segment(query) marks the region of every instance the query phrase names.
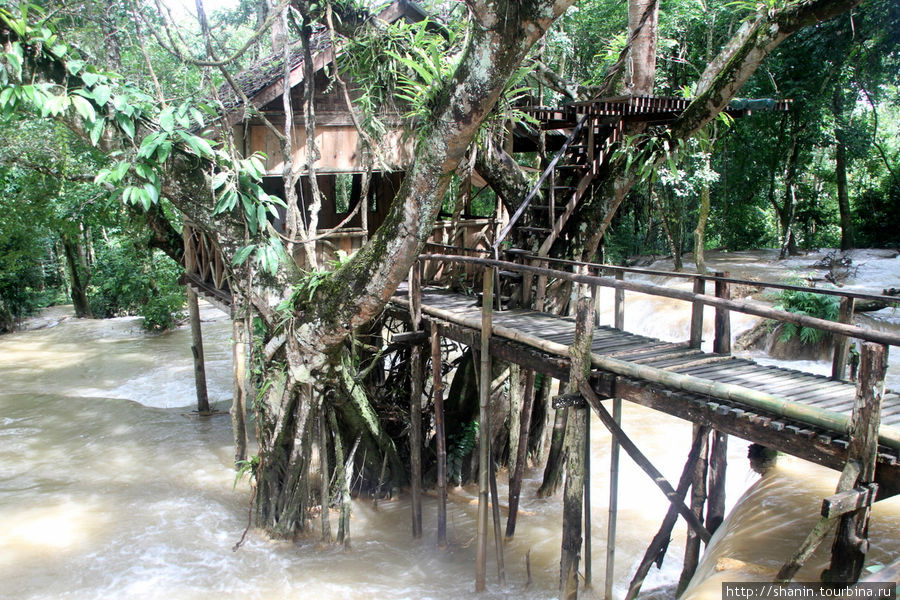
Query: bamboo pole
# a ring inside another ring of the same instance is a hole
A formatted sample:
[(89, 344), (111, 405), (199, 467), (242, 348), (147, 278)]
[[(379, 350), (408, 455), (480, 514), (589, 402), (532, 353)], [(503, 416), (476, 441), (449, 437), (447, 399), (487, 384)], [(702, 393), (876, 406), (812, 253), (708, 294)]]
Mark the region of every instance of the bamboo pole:
[[(606, 567), (604, 593), (605, 600), (613, 600), (612, 592), (614, 577), (615, 555), (615, 543), (617, 522), (619, 464), (620, 446), (615, 436), (611, 436), (609, 495), (608, 522), (606, 552)], [(622, 407), (622, 398), (613, 398), (613, 419), (617, 425), (621, 425)]]
[(591, 531), (592, 527), (591, 510), (591, 479), (590, 475), (591, 471), (590, 460), (591, 448), (590, 435), (591, 431), (590, 422), (590, 415), (588, 414), (585, 420), (584, 451), (584, 554), (584, 587), (586, 590), (592, 588), (592, 538)]
[(437, 530), (437, 542), (439, 547), (443, 548), (447, 547), (447, 475), (446, 471), (447, 457), (444, 416), (444, 412), (442, 360), (440, 344), (440, 329), (435, 323), (431, 325), (432, 380), (432, 391), (435, 415), (435, 430), (437, 461), (437, 482), (439, 494), (438, 503)]
[(486, 563), (489, 479), (490, 458), (489, 447), (490, 438), (489, 409), (491, 373), (490, 340), (492, 329), (493, 281), (491, 269), (484, 269), (482, 276), (483, 293), (482, 302), (482, 316), (479, 325), (481, 331), (480, 350), (479, 407), (479, 486), (476, 545), (476, 592), (485, 591), (486, 573)]
[(208, 397), (201, 324), (199, 312), (198, 297), (195, 291), (188, 284), (187, 293), (191, 334), (191, 350), (193, 355), (195, 384), (198, 413), (202, 416), (210, 415), (210, 409)]
[[(422, 534), (421, 465), (422, 411), (421, 401), (423, 389), (422, 348), (418, 343), (411, 347), (410, 372), (411, 385), (410, 404), (410, 429), (411, 505), (412, 535), (417, 540)], [(421, 271), (422, 263), (417, 262), (411, 267), (409, 275), (409, 304), (412, 331), (420, 331), (422, 314), (421, 303)]]
[[(756, 409), (771, 412), (777, 415), (834, 431), (846, 432), (849, 425), (849, 416), (842, 414), (790, 401), (775, 395), (732, 384), (722, 383), (633, 363), (605, 356), (592, 355), (592, 366), (621, 376), (648, 381), (669, 388), (742, 403)], [(529, 336), (517, 330), (499, 325), (493, 325), (493, 334), (534, 347), (559, 356), (569, 356), (569, 349), (565, 345)], [(425, 306), (424, 312), (447, 321), (478, 330), (482, 326), (479, 320), (434, 307)], [(879, 432), (879, 443), (900, 450), (900, 429), (882, 425)]]
[(503, 539), (501, 531), (499, 498), (499, 494), (496, 477), (496, 468), (494, 464), (493, 457), (490, 460), (490, 488), (492, 508), (492, 516), (495, 544), (495, 556), (498, 572), (498, 578), (499, 582), (502, 586), (506, 586), (506, 579), (503, 546)]

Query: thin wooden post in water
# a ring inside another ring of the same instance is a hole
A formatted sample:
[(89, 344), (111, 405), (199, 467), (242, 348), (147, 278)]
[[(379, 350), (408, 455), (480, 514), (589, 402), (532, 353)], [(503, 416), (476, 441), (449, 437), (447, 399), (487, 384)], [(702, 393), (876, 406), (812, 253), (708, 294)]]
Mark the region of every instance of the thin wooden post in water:
[[(422, 425), (421, 400), (423, 391), (422, 348), (420, 344), (415, 344), (411, 347), (410, 370), (411, 385), (410, 406), (410, 455), (411, 477), (411, 513), (413, 538), (420, 538), (422, 534), (421, 467), (421, 447)], [(421, 263), (417, 262), (410, 268), (409, 279), (409, 303), (412, 331), (419, 331), (422, 317), (421, 304)]]
[[(716, 307), (715, 312), (715, 335), (713, 352), (721, 354), (731, 354), (731, 338), (730, 311), (725, 308)], [(730, 299), (730, 283), (718, 280), (715, 283), (715, 294), (717, 298)], [(716, 277), (727, 278), (730, 274), (727, 272), (715, 272)]]
[[(613, 600), (612, 591), (614, 577), (615, 555), (615, 544), (617, 521), (618, 487), (620, 445), (615, 436), (611, 436), (609, 495), (608, 523), (606, 553), (606, 568), (604, 594), (605, 600)], [(613, 420), (617, 425), (621, 425), (622, 402), (621, 398), (613, 398)]]
[[(565, 439), (566, 461), (560, 570), (560, 591), (562, 600), (577, 599), (579, 555), (582, 545), (582, 517), (584, 509), (585, 469), (585, 441), (589, 414), (585, 407), (572, 407), (567, 421)], [(580, 294), (576, 304), (576, 319), (574, 340), (570, 350), (570, 370), (567, 390), (569, 394), (580, 394), (580, 388), (586, 386), (590, 372), (590, 352), (593, 328), (592, 304), (589, 297)]]
[(590, 413), (586, 410), (587, 415), (585, 422), (584, 449), (584, 561), (584, 588), (589, 590), (592, 586), (592, 571), (591, 500), (590, 487), (591, 483), (590, 472), (590, 456), (591, 450), (590, 433), (591, 429), (590, 424)]
[(446, 472), (447, 456), (445, 433), (442, 370), (442, 360), (440, 342), (440, 330), (437, 324), (431, 323), (432, 385), (432, 389), (435, 417), (435, 430), (437, 461), (438, 509), (437, 524), (437, 540), (438, 546), (443, 548), (447, 546), (447, 476)]
[[(704, 307), (703, 303), (695, 300), (692, 304), (692, 315), (690, 333), (690, 340), (689, 344), (691, 348), (700, 348), (702, 344), (703, 327)], [(696, 277), (693, 283), (693, 293), (698, 294), (705, 294), (706, 280), (702, 277)]]
[[(874, 479), (877, 455), (878, 435), (882, 399), (884, 394), (884, 381), (888, 360), (888, 347), (867, 342), (862, 345), (860, 357), (859, 380), (851, 429), (851, 436), (848, 454), (851, 460), (857, 460), (860, 465), (860, 471), (854, 487), (870, 484)], [(870, 509), (869, 504), (842, 515), (833, 546), (831, 563), (824, 575), (825, 581), (847, 585), (858, 581), (868, 548), (868, 528)]]
[(492, 327), (493, 281), (491, 268), (484, 268), (482, 276), (483, 288), (480, 351), (479, 408), (479, 485), (476, 544), (476, 592), (485, 591), (486, 573), (486, 560), (490, 455), (489, 443), (490, 439), (489, 411), (491, 376), (490, 339)]
[(191, 332), (191, 347), (194, 365), (194, 373), (198, 413), (204, 416), (210, 414), (207, 387), (201, 325), (197, 295), (188, 284), (187, 294)]
[[(850, 340), (846, 335), (834, 334), (834, 349), (831, 378), (838, 381), (843, 380), (848, 361)], [(855, 306), (855, 298), (845, 297), (841, 300), (838, 320), (840, 323), (851, 324), (853, 317)]]
[(512, 538), (515, 532), (522, 482), (524, 475), (525, 463), (527, 459), (527, 449), (535, 396), (535, 374), (534, 370), (527, 370), (525, 377), (525, 389), (521, 414), (519, 435), (515, 469), (513, 476), (509, 483), (509, 511), (505, 535), (507, 539)]
[(490, 462), (490, 487), (492, 507), (492, 514), (495, 544), (495, 556), (498, 572), (498, 580), (501, 585), (506, 585), (506, 580), (503, 547), (503, 538), (501, 532), (500, 516), (499, 495), (496, 477), (496, 469), (492, 456)]
[[(710, 428), (704, 425), (694, 424), (694, 436), (700, 438), (700, 446), (698, 458), (694, 468), (693, 479), (691, 485), (691, 509), (699, 520), (703, 518), (703, 511), (706, 501), (706, 484), (708, 468), (708, 444)], [(686, 538), (685, 553), (682, 572), (675, 593), (676, 597), (680, 596), (687, 587), (697, 567), (699, 560), (701, 540), (694, 530), (689, 529)]]
[(246, 336), (247, 327), (243, 317), (235, 316), (233, 320), (233, 369), (234, 373), (233, 392), (233, 400), (230, 412), (232, 420), (235, 452), (235, 462), (247, 460), (246, 404), (247, 383), (246, 378), (246, 353), (247, 349)]
[(715, 532), (724, 520), (725, 513), (727, 457), (728, 434), (713, 430), (709, 462), (709, 476), (706, 521), (705, 525), (711, 534)]

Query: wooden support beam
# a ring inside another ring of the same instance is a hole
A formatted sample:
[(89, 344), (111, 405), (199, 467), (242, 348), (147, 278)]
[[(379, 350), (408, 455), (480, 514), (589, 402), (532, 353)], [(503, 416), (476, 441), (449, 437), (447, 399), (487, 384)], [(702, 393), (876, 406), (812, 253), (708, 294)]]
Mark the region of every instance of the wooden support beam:
[(200, 415), (204, 416), (211, 415), (208, 397), (201, 324), (199, 312), (198, 297), (189, 284), (186, 286), (191, 330), (191, 349), (193, 357), (195, 385), (197, 402), (197, 410)]
[[(731, 354), (731, 337), (730, 312), (727, 308), (721, 307), (716, 307), (715, 314), (715, 335), (713, 352), (721, 354)], [(730, 283), (720, 280), (716, 280), (715, 287), (715, 297), (730, 301), (731, 294), (730, 289)], [(716, 272), (715, 277), (726, 278), (729, 276), (729, 272)]]
[[(416, 346), (426, 344), (429, 340), (429, 335), (426, 331), (420, 330), (415, 331), (402, 332), (391, 335), (391, 343), (397, 345), (403, 345)], [(421, 319), (421, 315), (420, 313), (419, 319)]]
[[(689, 347), (699, 349), (702, 344), (704, 304), (694, 299), (692, 303), (692, 312)], [(693, 294), (705, 294), (706, 280), (701, 277), (696, 277), (693, 283)]]
[(856, 487), (852, 489), (837, 493), (824, 499), (822, 504), (821, 513), (822, 517), (836, 517), (854, 511), (858, 509), (870, 507), (876, 498), (878, 485), (874, 482), (869, 484)]
[(495, 549), (495, 558), (498, 571), (498, 580), (501, 586), (506, 586), (506, 579), (503, 546), (503, 538), (501, 533), (499, 495), (496, 477), (496, 467), (491, 456), (490, 463), (490, 476), (489, 481), (491, 497), (493, 527), (494, 531)]
[(711, 537), (709, 533), (689, 507), (684, 504), (683, 495), (679, 495), (667, 480), (652, 464), (615, 421), (603, 405), (600, 399), (586, 382), (578, 387), (598, 415), (603, 423), (618, 440), (624, 450), (638, 464), (660, 489), (683, 517), (691, 528), (698, 532), (700, 539), (704, 542), (708, 542)]
[[(411, 385), (410, 402), (410, 427), (411, 505), (412, 537), (418, 539), (422, 534), (422, 511), (421, 488), (422, 476), (421, 457), (422, 435), (422, 412), (423, 374), (422, 345), (416, 344), (411, 347), (410, 372)], [(409, 275), (409, 304), (412, 331), (419, 332), (422, 318), (421, 299), (421, 275), (422, 263), (417, 262), (411, 267)]]
[[(617, 521), (619, 463), (620, 446), (615, 436), (611, 436), (609, 495), (608, 522), (606, 552), (606, 568), (604, 594), (604, 600), (613, 600), (612, 590), (614, 578), (615, 556), (615, 545)], [(622, 398), (613, 398), (613, 419), (617, 425), (621, 426)]]
[(522, 406), (515, 468), (512, 478), (509, 483), (509, 511), (505, 535), (508, 540), (514, 536), (516, 526), (521, 489), (527, 455), (527, 451), (535, 393), (534, 385), (535, 381), (535, 372), (529, 369), (525, 374), (525, 387)]
[[(570, 410), (566, 425), (565, 441), (566, 455), (566, 474), (564, 492), (563, 517), (560, 568), (560, 599), (565, 600), (575, 600), (578, 590), (578, 569), (582, 543), (582, 519), (584, 512), (584, 491), (586, 478), (585, 463), (585, 441), (587, 434), (588, 411), (583, 408)], [(574, 340), (569, 352), (571, 363), (567, 391), (569, 395), (576, 395), (580, 388), (589, 388), (588, 378), (590, 374), (591, 344), (593, 329), (592, 303), (588, 296), (580, 294), (576, 302), (576, 319)]]
[[(850, 340), (846, 335), (834, 334), (834, 349), (831, 378), (838, 381), (843, 380), (848, 361), (849, 353)], [(851, 297), (845, 297), (841, 299), (838, 322), (846, 324), (852, 324), (856, 299)]]
[(592, 588), (592, 531), (591, 498), (591, 479), (590, 475), (591, 471), (590, 459), (591, 455), (591, 433), (590, 412), (584, 411), (588, 413), (585, 421), (584, 452), (584, 490), (583, 494), (584, 498), (584, 587), (586, 590)]
[[(855, 486), (870, 484), (874, 479), (877, 456), (878, 435), (882, 399), (884, 394), (884, 381), (888, 360), (888, 347), (867, 342), (862, 344), (860, 355), (859, 380), (855, 404), (850, 426), (850, 445), (848, 449), (850, 459), (859, 463), (860, 471)], [(831, 565), (822, 577), (827, 582), (848, 585), (858, 581), (868, 548), (869, 506), (863, 506), (852, 512), (842, 515), (832, 550)]]
[(492, 328), (493, 288), (493, 279), (490, 268), (485, 268), (482, 275), (483, 289), (480, 348), (479, 407), (479, 483), (476, 544), (476, 592), (484, 592), (486, 585), (486, 565), (489, 479), (490, 459), (490, 428), (489, 413), (491, 370), (490, 343)]
[[(671, 504), (659, 530), (650, 543), (638, 568), (630, 583), (625, 599), (632, 600), (637, 597), (644, 580), (652, 564), (656, 563), (660, 568), (670, 540), (672, 530), (676, 522), (679, 513), (675, 505)], [(679, 480), (676, 495), (683, 500), (691, 483), (695, 467), (699, 457), (702, 439), (699, 435), (695, 435), (692, 445)]]
[(726, 486), (727, 456), (728, 434), (715, 429), (712, 435), (709, 463), (708, 497), (707, 501), (706, 526), (711, 534), (715, 532), (724, 520), (725, 514)]
[(437, 542), (439, 547), (443, 548), (447, 547), (447, 454), (445, 430), (443, 387), (443, 371), (440, 341), (440, 328), (432, 323), (431, 328), (432, 380), (432, 397), (434, 405), (435, 421), (435, 430), (437, 461), (438, 507), (437, 524)]
[[(707, 426), (694, 424), (694, 436), (700, 438), (700, 446), (698, 458), (694, 470), (691, 486), (691, 509), (700, 521), (703, 517), (703, 510), (706, 502), (708, 463), (709, 436), (711, 429)], [(699, 561), (701, 541), (696, 531), (689, 529), (686, 538), (685, 553), (682, 572), (675, 593), (676, 597), (680, 597), (686, 589), (697, 568)]]

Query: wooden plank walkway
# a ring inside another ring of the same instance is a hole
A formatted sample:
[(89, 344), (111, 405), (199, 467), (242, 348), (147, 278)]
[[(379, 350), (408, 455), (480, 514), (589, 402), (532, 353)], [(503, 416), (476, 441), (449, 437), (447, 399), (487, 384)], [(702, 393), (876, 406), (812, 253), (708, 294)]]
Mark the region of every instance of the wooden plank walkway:
[[(592, 354), (652, 367), (715, 382), (726, 383), (775, 395), (793, 404), (803, 405), (823, 414), (834, 413), (850, 415), (857, 389), (854, 384), (834, 381), (827, 377), (774, 366), (764, 366), (747, 359), (709, 353), (687, 347), (688, 343), (674, 343), (634, 334), (607, 326), (595, 327)], [(837, 469), (842, 468), (849, 440), (843, 431), (824, 428), (766, 413), (736, 401), (724, 400), (677, 390), (595, 369), (591, 380), (597, 392), (607, 397), (620, 397), (695, 422), (703, 423), (730, 434)], [(567, 371), (565, 354), (535, 349), (541, 340), (569, 346), (574, 338), (574, 319), (516, 308), (493, 313), (494, 337), (490, 351), (505, 360), (512, 360), (563, 379)], [(478, 330), (469, 325), (482, 317), (477, 298), (434, 288), (425, 288), (422, 299), (424, 319), (444, 325), (444, 336), (470, 344)], [(882, 438), (878, 456), (884, 493), (900, 493), (900, 395), (890, 392), (885, 394), (882, 406)], [(407, 293), (402, 289), (394, 296), (395, 314), (401, 316), (407, 304)], [(519, 332), (515, 341), (504, 335), (504, 328)]]

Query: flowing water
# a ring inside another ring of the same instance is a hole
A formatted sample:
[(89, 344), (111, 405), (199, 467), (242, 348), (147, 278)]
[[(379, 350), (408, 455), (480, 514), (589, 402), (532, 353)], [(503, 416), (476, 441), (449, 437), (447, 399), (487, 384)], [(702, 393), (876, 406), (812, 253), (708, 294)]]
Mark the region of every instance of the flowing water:
[[(234, 485), (229, 417), (200, 418), (193, 414), (193, 375), (187, 329), (152, 336), (141, 331), (137, 319), (75, 320), (60, 306), (31, 322), (34, 329), (0, 337), (0, 598), (263, 598), (456, 598), (474, 596), (475, 489), (452, 489), (449, 520), (450, 549), (437, 550), (434, 541), (436, 503), (431, 496), (425, 500), (425, 538), (421, 541), (410, 540), (408, 499), (353, 501), (351, 552), (321, 547), (314, 543), (273, 543), (251, 533), (241, 549), (232, 551), (247, 523), (250, 493), (246, 481)], [(752, 580), (768, 577), (808, 533), (822, 497), (833, 492), (837, 473), (786, 459), (761, 479), (746, 465), (746, 443), (732, 437), (729, 447), (728, 501), (739, 506), (714, 539), (690, 592), (693, 598), (718, 597), (720, 580)], [(561, 499), (536, 499), (541, 472), (528, 471), (516, 539), (505, 546), (507, 585), (497, 584), (493, 559), (489, 564), (488, 598), (556, 598), (560, 541)], [(614, 591), (620, 598), (667, 508), (664, 497), (623, 453)], [(677, 480), (690, 444), (691, 424), (625, 403), (623, 427), (670, 481)], [(203, 312), (210, 397), (215, 406), (226, 411), (230, 400), (230, 323), (209, 306)], [(603, 589), (609, 438), (595, 420), (591, 459), (595, 587)], [(662, 338), (686, 338), (688, 308), (673, 301), (652, 305), (628, 295), (627, 326)], [(883, 563), (900, 558), (900, 502), (894, 499), (875, 505), (870, 560)], [(685, 527), (679, 522), (661, 571), (653, 570), (644, 587), (646, 597), (668, 598), (680, 572)], [(774, 272), (766, 252), (710, 257), (716, 263)], [(871, 259), (879, 265), (874, 285), (884, 287), (900, 281), (900, 259)], [(813, 580), (828, 556), (825, 551), (800, 575)], [(876, 318), (884, 327), (898, 327), (897, 319), (888, 313)], [(499, 477), (501, 499), (506, 496), (504, 472)], [(527, 587), (526, 556), (530, 564), (531, 582)], [(752, 322), (732, 325), (735, 333)]]

